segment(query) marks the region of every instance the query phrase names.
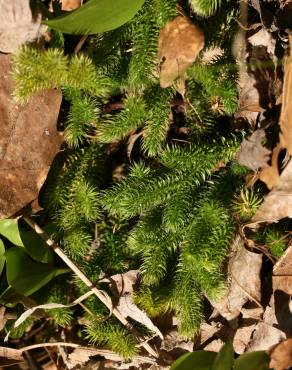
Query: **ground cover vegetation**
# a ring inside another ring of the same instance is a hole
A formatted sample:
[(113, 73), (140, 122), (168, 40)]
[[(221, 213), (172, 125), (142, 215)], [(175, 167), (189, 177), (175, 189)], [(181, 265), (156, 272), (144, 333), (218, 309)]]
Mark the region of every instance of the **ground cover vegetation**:
[[(200, 327), (210, 303), (223, 297), (227, 289), (227, 264), (231, 246), (243, 223), (249, 221), (260, 205), (266, 190), (263, 185), (257, 184), (252, 188), (246, 186), (249, 169), (238, 163), (236, 155), (244, 139), (252, 130), (248, 125), (240, 126), (233, 115), (238, 111), (240, 66), (232, 49), (232, 41), (238, 29), (240, 6), (238, 2), (211, 0), (174, 1), (145, 0), (143, 6), (131, 20), (116, 29), (84, 38), (82, 46), (75, 48), (81, 37), (64, 34), (56, 29), (50, 29), (50, 38), (42, 48), (23, 46), (13, 55), (15, 88), (14, 97), (23, 104), (43, 90), (60, 89), (63, 97), (58, 123), (60, 131), (64, 133), (65, 143), (53, 163), (39, 197), (42, 209), (37, 216), (38, 223), (44, 228), (85, 275), (108, 295), (113, 294), (106, 279), (138, 269), (139, 276), (131, 293), (133, 303), (155, 321), (172, 314), (177, 318), (179, 337), (192, 341), (200, 331)], [(139, 354), (135, 336), (92, 294), (78, 306), (45, 309), (38, 315), (32, 315), (16, 328), (11, 328), (16, 319), (7, 321), (4, 331), (11, 329), (10, 338), (19, 339), (31, 329), (44, 324), (42, 332), (45, 337), (65, 335), (72, 340), (94, 343), (97, 347), (107, 346), (127, 360)], [(179, 72), (168, 87), (162, 87), (161, 72), (164, 61), (157, 61), (160, 32), (167, 24), (178, 16), (188, 17), (204, 34), (204, 47), (183, 74)], [(47, 283), (18, 296), (8, 290), (3, 276), (1, 302), (18, 316), (29, 306), (24, 295), (36, 304), (57, 303), (67, 305), (89, 291), (87, 286), (50, 255), (41, 261), (32, 250), (29, 255), (39, 261), (54, 264), (54, 272)], [(271, 258), (280, 258), (285, 250), (287, 222), (271, 226), (265, 226), (251, 237), (258, 245), (265, 245)], [(149, 329), (133, 319), (134, 329), (146, 336), (152, 335)], [(17, 226), (22, 234), (30, 232), (28, 226), (20, 219)], [(9, 252), (15, 242), (8, 237), (5, 241)]]

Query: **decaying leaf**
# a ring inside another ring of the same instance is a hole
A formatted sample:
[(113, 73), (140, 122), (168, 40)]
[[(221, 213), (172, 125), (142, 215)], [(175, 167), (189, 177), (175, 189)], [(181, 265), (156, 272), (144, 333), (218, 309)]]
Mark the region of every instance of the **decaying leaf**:
[(288, 164), (283, 171), (280, 176), (280, 180), (278, 185), (272, 189), (256, 212), (252, 219), (253, 222), (263, 221), (270, 222), (276, 222), (281, 219), (287, 217), (292, 217), (292, 164), (291, 159)]
[(259, 320), (260, 320), (263, 313), (263, 309), (259, 307), (254, 308), (249, 308), (251, 309), (242, 308), (241, 312), (242, 316), (240, 325), (235, 334), (233, 340), (233, 348), (236, 353), (241, 354), (245, 352), (248, 345), (251, 339), (253, 333)]
[(0, 218), (7, 218), (13, 215), (27, 205), (37, 199), (39, 191), (45, 181), (49, 168), (63, 141), (63, 137), (57, 130), (56, 124), (59, 112), (62, 97), (60, 92), (56, 90), (51, 90), (45, 91), (35, 96), (27, 103), (23, 105), (16, 104), (12, 99), (13, 83), (10, 76), (11, 70), (11, 58), (7, 55), (0, 55)]
[(204, 46), (204, 35), (201, 29), (195, 25), (187, 18), (183, 16), (178, 16), (167, 24), (161, 31), (159, 36), (158, 55), (158, 61), (160, 68), (160, 85), (164, 88), (171, 86), (176, 79), (184, 74), (189, 66), (193, 63)]
[(237, 155), (237, 159), (240, 164), (249, 168), (257, 172), (260, 168), (264, 168), (268, 166), (268, 162), (270, 158), (271, 150), (270, 150), (263, 146), (263, 142), (266, 138), (266, 134), (264, 129), (258, 129), (247, 139), (242, 142), (240, 149)]
[(260, 301), (261, 295), (261, 290), (260, 273), (262, 265), (262, 255), (251, 252), (244, 248), (242, 239), (238, 236), (235, 240), (232, 247), (234, 251), (234, 255), (230, 258), (228, 266), (228, 271), (230, 282), (227, 294), (219, 301), (211, 301), (211, 303), (218, 311), (222, 316), (228, 320), (231, 320), (235, 318), (239, 315), (244, 304), (249, 300), (257, 302)]
[(282, 148), (280, 143), (278, 143), (276, 147), (273, 150), (272, 154), (271, 165), (264, 168), (263, 168), (259, 174), (259, 179), (265, 183), (267, 185), (268, 189), (272, 189), (279, 184), (280, 178), (280, 176), (278, 166), (278, 158)]
[(265, 28), (262, 28), (253, 35), (248, 38), (249, 43), (254, 46), (265, 46), (267, 50), (267, 51), (273, 58), (275, 55), (276, 40), (274, 39), (273, 38), (271, 33)]
[(284, 370), (289, 369), (292, 365), (292, 339), (288, 339), (273, 347), (270, 353), (271, 360), (270, 363), (270, 368), (272, 368), (275, 370)]
[(25, 361), (24, 360), (21, 350), (5, 347), (0, 347), (0, 366), (7, 366), (17, 364)]
[(144, 311), (140, 310), (133, 302), (132, 297), (133, 290), (138, 278), (139, 270), (131, 270), (123, 274), (112, 275), (109, 279), (104, 279), (103, 281), (110, 282), (110, 288), (112, 292), (118, 300), (116, 307), (125, 317), (129, 317), (142, 324), (162, 339), (163, 339), (163, 335), (160, 331), (153, 323)]
[[(290, 56), (286, 57), (284, 63), (284, 81), (282, 99), (282, 105), (280, 119), (280, 126), (281, 130), (280, 137), (280, 141), (282, 148), (287, 148), (289, 155), (292, 155), (292, 56), (290, 51)], [(290, 50), (292, 50), (292, 37), (291, 33), (289, 37), (290, 45)]]
[(32, 15), (30, 4), (30, 0), (0, 0), (0, 52), (7, 53), (13, 53), (17, 48), (23, 44), (32, 42), (40, 38), (44, 34), (45, 27), (41, 25), (41, 14), (39, 13)]

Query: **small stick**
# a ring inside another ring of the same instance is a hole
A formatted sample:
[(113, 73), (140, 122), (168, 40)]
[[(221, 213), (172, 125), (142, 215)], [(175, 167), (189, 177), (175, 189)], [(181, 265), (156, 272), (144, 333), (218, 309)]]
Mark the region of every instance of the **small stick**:
[[(45, 231), (30, 218), (25, 216), (23, 219), (46, 243), (65, 263), (85, 284), (119, 321), (134, 334), (139, 342), (141, 342), (139, 334), (130, 322), (122, 315), (118, 309), (114, 307), (110, 298), (97, 288), (93, 282), (71, 261), (63, 251), (45, 232)], [(155, 357), (159, 357), (157, 353), (148, 343), (143, 341), (141, 344), (148, 353)]]

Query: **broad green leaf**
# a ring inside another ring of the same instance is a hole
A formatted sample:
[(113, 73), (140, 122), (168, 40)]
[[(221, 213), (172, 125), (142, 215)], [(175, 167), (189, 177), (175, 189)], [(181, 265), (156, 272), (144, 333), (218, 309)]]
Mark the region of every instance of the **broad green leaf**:
[(62, 269), (58, 269), (48, 264), (45, 264), (33, 261), (24, 251), (23, 249), (16, 247), (8, 249), (5, 253), (6, 260), (7, 280), (9, 285), (19, 293), (27, 296), (32, 294), (50, 281), (51, 279), (60, 274), (69, 271)]
[(234, 370), (268, 370), (269, 368), (270, 357), (268, 355), (265, 351), (258, 351), (254, 352), (246, 353), (237, 358), (234, 363)]
[(227, 343), (223, 345), (221, 349), (218, 353), (215, 359), (211, 369), (214, 370), (232, 370), (233, 365), (234, 361), (234, 351), (233, 346), (231, 342), (227, 342)]
[(46, 244), (43, 240), (36, 232), (32, 230), (33, 231), (22, 232), (21, 230), (20, 234), (23, 245), (26, 251), (31, 257), (37, 261), (45, 263), (54, 261), (53, 260), (53, 253), (51, 249)]
[(139, 10), (142, 6), (145, 0), (90, 0), (78, 9), (71, 12), (67, 15), (63, 15), (45, 22), (48, 26), (59, 31), (70, 34), (94, 34), (108, 31), (119, 27), (130, 20)]
[(5, 247), (3, 242), (0, 238), (0, 274), (1, 276), (5, 263), (5, 257), (4, 255), (5, 251)]
[(1, 234), (5, 237), (11, 242), (15, 245), (19, 246), (23, 246), (23, 244), (20, 236), (18, 224), (18, 220), (16, 219), (3, 219), (5, 220), (0, 220), (0, 234)]
[(203, 351), (198, 351), (190, 353), (185, 354), (175, 361), (175, 363), (171, 366), (170, 370), (211, 370), (211, 367), (215, 359), (217, 354), (215, 352), (205, 351), (201, 350)]

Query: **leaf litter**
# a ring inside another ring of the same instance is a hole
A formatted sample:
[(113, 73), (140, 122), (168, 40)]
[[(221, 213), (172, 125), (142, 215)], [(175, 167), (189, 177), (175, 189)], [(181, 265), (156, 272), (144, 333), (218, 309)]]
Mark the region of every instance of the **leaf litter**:
[[(292, 293), (292, 249), (291, 245), (275, 265), (272, 272), (272, 294), (267, 305), (262, 306), (263, 296), (262, 272), (264, 256), (246, 245), (245, 240), (239, 235), (234, 240), (228, 263), (228, 282), (225, 296), (219, 301), (209, 300), (215, 311), (201, 326), (200, 337), (196, 346), (192, 341), (184, 341), (178, 336), (175, 318), (169, 328), (165, 332), (132, 302), (133, 287), (138, 282), (139, 270), (131, 270), (123, 274), (113, 275), (106, 281), (116, 300), (115, 304), (121, 312), (146, 326), (156, 334), (158, 338), (163, 339), (161, 348), (169, 354), (175, 350), (190, 352), (194, 347), (218, 351), (226, 339), (231, 339), (237, 354), (259, 349), (268, 350), (271, 356), (271, 366), (277, 370), (283, 370), (292, 365), (292, 350), (291, 339), (286, 340), (292, 333), (292, 321), (289, 304)], [(262, 97), (257, 76), (246, 65), (247, 57), (251, 55), (250, 46), (254, 53), (260, 53), (263, 47), (275, 66), (278, 60), (276, 56), (276, 42), (272, 31), (276, 23), (257, 1), (252, 1), (252, 5), (259, 13), (262, 27), (246, 39), (237, 38), (241, 48), (236, 57), (239, 68), (239, 101), (238, 110), (235, 115), (235, 120), (245, 120), (253, 131), (251, 136), (244, 140), (237, 155), (238, 162), (255, 172), (258, 179), (264, 183), (270, 191), (251, 220), (254, 223), (273, 223), (287, 217), (292, 218), (292, 168), (291, 159), (281, 170), (279, 165), (280, 151), (285, 150), (292, 156), (292, 113), (291, 56), (285, 57), (284, 68), (284, 82), (281, 100), (279, 98), (279, 84), (269, 93), (274, 99), (270, 106), (262, 104)], [(10, 97), (14, 87), (9, 75), (12, 61), (9, 56), (0, 55), (0, 121), (8, 124), (2, 126), (0, 142), (1, 189), (0, 193), (1, 217), (8, 217), (35, 201), (49, 169), (53, 159), (60, 149), (63, 139), (56, 127), (61, 100), (61, 94), (55, 90), (47, 91), (37, 96), (23, 107), (19, 105)], [(159, 37), (158, 57), (161, 88), (171, 86), (184, 77), (186, 70), (196, 59), (198, 54), (204, 47), (204, 35), (199, 27), (184, 16), (179, 16), (165, 26)], [(95, 356), (101, 356), (116, 368), (139, 368), (148, 361), (142, 357), (127, 364), (122, 364), (122, 359), (108, 350), (95, 350), (81, 347), (65, 356), (67, 368), (73, 368), (86, 364)], [(265, 147), (266, 135), (264, 114), (270, 109), (282, 102), (279, 121), (280, 135), (274, 148)], [(7, 47), (0, 37), (0, 51), (11, 52), (24, 42), (36, 40), (40, 36), (39, 24), (34, 24), (31, 14), (27, 13), (27, 30)], [(1, 347), (7, 358), (18, 361), (23, 360), (21, 351)], [(70, 10), (81, 5), (79, 1), (62, 1), (63, 10)], [(40, 118), (45, 110), (47, 119), (44, 123)], [(129, 157), (136, 137), (129, 144)], [(5, 321), (5, 310), (1, 310), (1, 321)], [(37, 144), (40, 139), (43, 144), (43, 149)], [(8, 195), (3, 189), (12, 189)], [(27, 139), (27, 131), (30, 132), (31, 139)], [(27, 182), (27, 178), (33, 179), (31, 184)], [(26, 158), (22, 153), (30, 153)], [(9, 198), (9, 204), (5, 201)]]

